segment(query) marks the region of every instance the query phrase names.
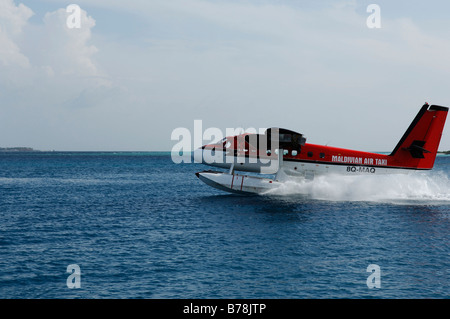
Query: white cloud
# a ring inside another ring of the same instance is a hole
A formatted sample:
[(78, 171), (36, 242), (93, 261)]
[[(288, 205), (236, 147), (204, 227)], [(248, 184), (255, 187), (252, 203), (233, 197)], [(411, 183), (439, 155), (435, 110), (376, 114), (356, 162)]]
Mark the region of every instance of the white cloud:
[(29, 61), (27, 57), (23, 55), (20, 49), (0, 26), (0, 63), (3, 67), (7, 66), (16, 65), (24, 68), (29, 66)]
[(0, 3), (0, 66), (10, 66), (29, 67), (29, 60), (21, 51), (19, 47), (15, 42), (22, 34), (23, 27), (26, 25), (27, 21), (33, 14), (32, 10), (22, 4), (15, 6), (13, 0), (1, 0)]
[[(48, 12), (41, 18), (42, 24), (33, 24), (28, 21), (32, 14), (31, 9), (22, 4), (16, 6), (12, 0), (0, 0), (0, 145), (30, 145), (42, 149), (55, 148), (62, 149), (68, 145), (79, 145), (80, 140), (88, 141), (84, 133), (75, 134), (76, 128), (82, 129), (85, 121), (91, 121), (89, 116), (83, 119), (73, 113), (78, 109), (97, 107), (102, 108), (107, 102), (111, 105), (111, 95), (119, 101), (118, 95), (123, 94), (123, 90), (118, 89), (108, 78), (95, 59), (98, 50), (92, 42), (92, 30), (95, 26), (95, 21), (85, 10), (81, 10), (81, 29), (69, 29), (66, 23), (69, 13), (63, 8)], [(85, 134), (97, 134), (92, 129)]]
[(23, 4), (16, 5), (12, 0), (0, 0), (0, 61), (5, 69), (17, 65), (30, 68), (29, 75), (32, 76), (39, 72), (39, 76), (45, 75), (50, 77), (59, 75), (77, 77), (99, 77), (99, 82), (104, 81), (105, 75), (99, 68), (94, 59), (95, 54), (98, 50), (92, 43), (92, 29), (95, 25), (95, 20), (87, 14), (86, 10), (81, 10), (81, 28), (71, 28), (66, 25), (69, 14), (64, 7), (51, 12), (47, 12), (42, 19), (43, 25), (31, 25), (28, 21), (33, 14), (32, 10)]
[(92, 76), (96, 76), (100, 75), (98, 68), (93, 60), (93, 56), (98, 50), (94, 45), (90, 44), (91, 38), (91, 30), (95, 25), (95, 21), (92, 17), (88, 16), (86, 10), (81, 10), (81, 15), (80, 28), (69, 28), (66, 23), (69, 15), (63, 7), (53, 12), (47, 13), (43, 19), (44, 25), (41, 43), (45, 50), (41, 52), (43, 56), (41, 58), (43, 64), (51, 67), (56, 73), (66, 75)]
[(24, 5), (23, 4), (15, 5), (13, 0), (2, 0), (0, 3), (0, 19), (3, 31), (4, 31), (12, 35), (16, 35), (20, 33), (25, 25), (26, 25), (27, 21), (33, 14), (32, 10)]

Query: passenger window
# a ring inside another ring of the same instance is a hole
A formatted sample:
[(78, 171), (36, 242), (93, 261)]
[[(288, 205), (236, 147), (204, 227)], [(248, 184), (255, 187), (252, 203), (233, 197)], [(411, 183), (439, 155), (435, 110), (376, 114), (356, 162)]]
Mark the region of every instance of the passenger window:
[(325, 154), (323, 153), (321, 153), (319, 154), (320, 158), (325, 158)]
[(298, 154), (297, 150), (292, 150), (291, 154), (292, 156), (296, 156)]
[(308, 152), (307, 155), (308, 157), (312, 157), (313, 156), (313, 152)]
[(288, 155), (289, 151), (290, 150), (283, 150), (283, 155)]

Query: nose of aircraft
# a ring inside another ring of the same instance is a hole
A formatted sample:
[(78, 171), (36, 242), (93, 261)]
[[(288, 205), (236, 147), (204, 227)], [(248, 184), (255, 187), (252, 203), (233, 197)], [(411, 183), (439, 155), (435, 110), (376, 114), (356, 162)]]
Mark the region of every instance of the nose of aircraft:
[(199, 148), (194, 150), (194, 162), (197, 163), (203, 163), (203, 151), (202, 147)]

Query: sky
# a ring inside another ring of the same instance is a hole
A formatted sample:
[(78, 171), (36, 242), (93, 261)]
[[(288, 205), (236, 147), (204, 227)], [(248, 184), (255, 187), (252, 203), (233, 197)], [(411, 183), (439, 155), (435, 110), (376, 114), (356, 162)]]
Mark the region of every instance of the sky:
[[(176, 128), (186, 128), (194, 133), (194, 120), (201, 120), (203, 130), (213, 126), (225, 132), (227, 128), (263, 128), (277, 126), (304, 133), (307, 142), (367, 151), (392, 151), (423, 103), (450, 106), (450, 18), (450, 1), (368, 1), (330, 0), (320, 1), (272, 0), (75, 0), (71, 2), (56, 0), (0, 0), (0, 147), (24, 146), (40, 150), (75, 151), (170, 151), (177, 141), (170, 138)], [(80, 28), (69, 28), (66, 21), (72, 13), (65, 10), (71, 3), (80, 6)], [(366, 22), (371, 13), (366, 10), (371, 3), (380, 7), (380, 28), (369, 28)], [(450, 150), (450, 129), (446, 123), (439, 150)]]

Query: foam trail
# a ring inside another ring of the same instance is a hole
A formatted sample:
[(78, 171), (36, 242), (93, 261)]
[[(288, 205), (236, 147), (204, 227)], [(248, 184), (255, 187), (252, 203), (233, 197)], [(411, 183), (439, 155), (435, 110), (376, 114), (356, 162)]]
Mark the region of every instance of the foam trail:
[(381, 202), (404, 201), (426, 201), (427, 203), (435, 201), (442, 202), (442, 201), (450, 203), (450, 177), (440, 170), (432, 173), (415, 172), (407, 175), (392, 175), (352, 176), (333, 175), (319, 176), (312, 181), (300, 180), (290, 180), (282, 184), (282, 186), (267, 193), (269, 195), (290, 195), (301, 194), (316, 199), (321, 199), (337, 201), (377, 201)]

